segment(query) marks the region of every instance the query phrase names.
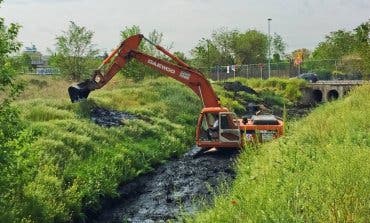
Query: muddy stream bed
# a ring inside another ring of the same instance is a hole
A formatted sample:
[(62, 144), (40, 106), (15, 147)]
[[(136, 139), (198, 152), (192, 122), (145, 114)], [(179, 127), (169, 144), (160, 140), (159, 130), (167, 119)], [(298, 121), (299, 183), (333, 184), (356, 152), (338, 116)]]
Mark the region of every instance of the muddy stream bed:
[[(119, 196), (115, 199), (109, 199), (102, 202), (102, 210), (98, 213), (87, 213), (89, 222), (164, 222), (168, 220), (180, 221), (182, 213), (191, 214), (199, 210), (200, 206), (199, 201), (211, 202), (214, 193), (222, 183), (230, 183), (235, 177), (235, 173), (233, 167), (235, 160), (239, 151), (233, 150), (226, 150), (212, 151), (198, 156), (199, 149), (195, 147), (179, 158), (173, 159), (162, 165), (156, 167), (153, 171), (140, 176), (131, 181), (120, 186), (118, 190)], [(106, 127), (117, 126), (122, 125), (122, 120), (127, 119), (133, 119), (138, 117), (131, 114), (102, 108), (95, 108), (91, 110), (91, 120), (97, 124)]]
[[(181, 214), (193, 214), (200, 209), (201, 205), (198, 201), (211, 202), (214, 194), (222, 183), (228, 185), (232, 182), (236, 175), (233, 167), (239, 151), (235, 150), (224, 150), (212, 151), (199, 156), (193, 156), (200, 150), (194, 147), (181, 157), (171, 160), (166, 163), (155, 168), (153, 171), (140, 176), (131, 181), (121, 185), (118, 189), (119, 196), (114, 199), (107, 199), (102, 202), (102, 209), (97, 213), (87, 213), (88, 218), (86, 222), (165, 222), (168, 220), (176, 221), (181, 221)], [(139, 118), (134, 115), (118, 111), (101, 108), (95, 108), (91, 110), (91, 120), (100, 125), (106, 127), (117, 126), (122, 125), (122, 120)], [(304, 116), (308, 111), (300, 109), (296, 111), (292, 109), (291, 113), (295, 116)]]
[(210, 201), (213, 193), (221, 182), (231, 182), (236, 175), (232, 167), (237, 153), (236, 151), (217, 151), (197, 157), (194, 157), (190, 154), (198, 149), (195, 148), (180, 158), (172, 160), (163, 165), (158, 167), (154, 171), (138, 177), (131, 182), (124, 185), (119, 188), (119, 198), (106, 204), (102, 211), (89, 220), (96, 222), (164, 222), (170, 219), (175, 221), (180, 219), (179, 214), (191, 214), (199, 209), (199, 204), (198, 200), (203, 200)]

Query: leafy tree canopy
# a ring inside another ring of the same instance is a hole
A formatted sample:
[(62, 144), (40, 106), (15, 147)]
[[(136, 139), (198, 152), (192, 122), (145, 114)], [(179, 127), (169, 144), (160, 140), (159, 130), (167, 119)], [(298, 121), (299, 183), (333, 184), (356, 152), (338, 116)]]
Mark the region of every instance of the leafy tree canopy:
[[(265, 34), (257, 30), (248, 30), (244, 32), (241, 32), (237, 30), (229, 30), (224, 27), (213, 32), (210, 39), (203, 38), (199, 41), (196, 47), (191, 51), (193, 58), (192, 62), (194, 66), (202, 68), (207, 67), (211, 67), (219, 65), (240, 64), (249, 64), (264, 63), (267, 61), (268, 45), (268, 36)], [(281, 36), (275, 33), (271, 40), (272, 53), (276, 56), (273, 56), (279, 60), (285, 55), (286, 45)]]
[(10, 55), (18, 51), (21, 45), (19, 41), (17, 41), (17, 35), (20, 29), (20, 25), (12, 23), (7, 26), (5, 22), (4, 18), (0, 18), (0, 91), (7, 92), (5, 98), (3, 102), (7, 101), (15, 96), (19, 89), (15, 84), (13, 80), (14, 74), (15, 76), (15, 71), (12, 66), (10, 59)]
[[(146, 66), (135, 60), (131, 60), (122, 70), (122, 73), (127, 77), (131, 78), (135, 81), (143, 80), (145, 76), (150, 77), (156, 77), (161, 75), (160, 73)], [(153, 56), (164, 59), (163, 54), (159, 51), (151, 44), (145, 41), (142, 41), (139, 47), (139, 50)], [(122, 41), (133, 35), (140, 34), (141, 30), (139, 26), (134, 25), (130, 27), (126, 27), (121, 31), (121, 35)], [(151, 31), (146, 37), (152, 42), (157, 45), (163, 45), (163, 33), (156, 30)], [(167, 47), (168, 49), (172, 47)]]
[(77, 25), (77, 24), (71, 21), (68, 30), (63, 32), (62, 34), (56, 37), (56, 52), (51, 59), (51, 63), (60, 69), (62, 73), (71, 78), (77, 80), (87, 77), (91, 76), (91, 70), (95, 68), (98, 63), (94, 60), (97, 55), (99, 51), (95, 47), (95, 46), (92, 42), (93, 32), (85, 27)]
[(285, 53), (287, 45), (284, 41), (282, 37), (278, 34), (276, 33), (275, 32), (271, 41), (272, 48), (273, 62), (280, 62), (283, 58), (287, 56)]
[[(14, 158), (14, 148), (16, 143), (14, 142), (18, 137), (22, 127), (17, 110), (12, 107), (10, 103), (22, 89), (22, 85), (18, 84), (14, 82), (14, 77), (16, 73), (12, 66), (12, 64), (9, 60), (11, 54), (17, 52), (21, 46), (20, 42), (16, 40), (20, 27), (20, 25), (12, 23), (6, 26), (4, 18), (0, 18), (0, 177), (0, 222), (9, 222), (9, 219), (5, 216), (9, 214), (5, 207), (13, 200), (12, 188), (14, 185), (14, 175), (17, 173)], [(3, 2), (0, 0), (0, 4)]]
[[(347, 73), (348, 72), (360, 71), (365, 78), (369, 78), (370, 74), (370, 20), (361, 24), (352, 31), (339, 30), (331, 33), (327, 36), (324, 41), (320, 42), (313, 52), (313, 59), (317, 60), (334, 59), (342, 61), (342, 65), (343, 70), (341, 72)], [(354, 62), (350, 65), (348, 62), (350, 58)], [(347, 67), (343, 65), (347, 63)], [(348, 66), (352, 69), (347, 69)]]
[(313, 55), (314, 59), (339, 59), (343, 56), (353, 51), (355, 46), (355, 41), (354, 36), (352, 32), (341, 30), (337, 30), (339, 31), (332, 32), (328, 35), (326, 36), (325, 41), (319, 43), (318, 47), (314, 50)]

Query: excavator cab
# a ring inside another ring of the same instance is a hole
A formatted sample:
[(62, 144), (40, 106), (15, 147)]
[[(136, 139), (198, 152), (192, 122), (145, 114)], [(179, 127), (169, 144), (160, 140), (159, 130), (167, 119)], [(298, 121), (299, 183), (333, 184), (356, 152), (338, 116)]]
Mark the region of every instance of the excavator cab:
[(220, 112), (219, 114), (219, 118), (220, 122), (219, 129), (220, 142), (223, 143), (237, 143), (239, 147), (240, 145), (240, 135), (239, 123), (235, 113), (231, 112)]
[(204, 108), (201, 113), (198, 119), (197, 132), (197, 144), (198, 146), (206, 149), (215, 147), (216, 148), (240, 148), (241, 136), (239, 126), (239, 122), (234, 112), (229, 112), (226, 108), (212, 107), (214, 108)]

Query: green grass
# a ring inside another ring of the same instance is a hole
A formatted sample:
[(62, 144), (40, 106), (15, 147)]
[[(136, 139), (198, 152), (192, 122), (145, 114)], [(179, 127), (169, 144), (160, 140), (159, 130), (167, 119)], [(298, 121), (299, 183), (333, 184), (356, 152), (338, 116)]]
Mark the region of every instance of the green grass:
[(370, 85), (365, 85), (353, 91), (350, 96), (342, 100), (326, 104), (318, 108), (306, 118), (290, 125), (286, 136), (276, 141), (264, 145), (259, 149), (248, 149), (243, 152), (238, 161), (237, 168), (237, 178), (230, 189), (225, 193), (215, 197), (215, 204), (188, 221), (201, 222), (368, 222), (370, 214), (370, 124), (369, 120), (370, 114)]
[[(69, 83), (60, 79), (48, 77), (26, 76), (25, 80), (32, 80), (19, 100), (14, 105), (19, 109), (25, 127), (19, 139), (15, 143), (15, 169), (18, 173), (13, 178), (13, 188), (5, 195), (8, 205), (0, 207), (0, 222), (62, 222), (85, 219), (84, 214), (86, 210), (93, 211), (98, 210), (101, 197), (116, 197), (118, 185), (152, 169), (156, 165), (164, 162), (169, 158), (183, 153), (194, 144), (195, 125), (201, 104), (198, 98), (184, 86), (166, 78), (152, 79), (137, 84), (117, 76), (108, 87), (92, 93), (87, 101), (75, 104), (71, 104), (66, 93)], [(89, 118), (89, 110), (96, 106), (130, 112), (135, 114), (141, 119), (126, 121), (123, 127), (104, 128), (93, 123)]]
[(261, 94), (261, 97), (265, 100), (270, 98), (274, 96), (279, 98), (276, 104), (280, 105), (284, 103), (289, 104), (294, 104), (299, 100), (302, 95), (300, 89), (306, 85), (306, 83), (304, 80), (295, 78), (288, 79), (276, 78), (271, 78), (266, 80), (256, 79), (237, 78), (237, 80), (246, 85), (252, 88)]
[(237, 92), (225, 91), (223, 88), (223, 82), (217, 82), (213, 85), (215, 90), (221, 101), (222, 105), (226, 107), (240, 115), (245, 114), (246, 110), (246, 105), (251, 102), (258, 103), (256, 104), (262, 103), (272, 108), (277, 108), (277, 110), (282, 110), (285, 105), (289, 107), (297, 104), (302, 96), (301, 89), (307, 83), (303, 80), (294, 78), (288, 79), (275, 78), (271, 78), (266, 80), (256, 79), (249, 79), (240, 77), (235, 79), (233, 78), (226, 80), (231, 82), (235, 81), (239, 81), (244, 85), (250, 87), (256, 91), (258, 95), (251, 94), (244, 92)]
[[(61, 222), (84, 219), (84, 212), (99, 210), (101, 197), (115, 197), (118, 185), (152, 169), (156, 165), (169, 158), (183, 153), (194, 144), (195, 127), (198, 114), (201, 108), (200, 100), (187, 88), (176, 82), (167, 78), (150, 79), (139, 83), (134, 83), (128, 79), (117, 76), (108, 83), (103, 89), (92, 92), (87, 101), (75, 104), (70, 103), (67, 92), (70, 82), (54, 76), (39, 76), (25, 75), (20, 78), (28, 84), (18, 101), (14, 104), (19, 110), (25, 127), (17, 141), (13, 142), (16, 149), (14, 159), (14, 166), (13, 186), (5, 195), (8, 205), (0, 207), (0, 222)], [(90, 122), (90, 109), (97, 106), (129, 112), (137, 115), (141, 119), (126, 121), (123, 127), (104, 128)], [(215, 86), (224, 105), (235, 111), (243, 111), (244, 107), (219, 86)]]

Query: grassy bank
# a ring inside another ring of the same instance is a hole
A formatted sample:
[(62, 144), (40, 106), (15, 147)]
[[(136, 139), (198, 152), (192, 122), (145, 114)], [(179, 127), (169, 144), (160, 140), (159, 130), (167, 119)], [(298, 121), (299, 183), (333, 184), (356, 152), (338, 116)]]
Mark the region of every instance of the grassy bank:
[(247, 103), (253, 102), (259, 104), (263, 103), (275, 112), (281, 113), (284, 106), (290, 107), (296, 105), (302, 95), (301, 88), (305, 86), (307, 82), (301, 79), (291, 78), (292, 79), (272, 78), (264, 80), (254, 78), (250, 79), (241, 77), (234, 79), (233, 77), (225, 81), (230, 82), (238, 81), (242, 84), (251, 88), (257, 92), (257, 94), (252, 94), (241, 91), (236, 92), (230, 91), (225, 91), (223, 87), (224, 82), (217, 82), (213, 85), (217, 93), (220, 98), (223, 105), (234, 110), (238, 114), (242, 115), (247, 112), (246, 107)]
[[(0, 204), (0, 222), (62, 222), (85, 219), (84, 213), (97, 211), (102, 197), (115, 197), (118, 185), (126, 182), (169, 158), (183, 153), (194, 144), (194, 134), (197, 116), (201, 108), (201, 102), (190, 90), (177, 82), (167, 78), (150, 79), (137, 83), (117, 76), (102, 89), (91, 93), (87, 101), (74, 104), (70, 103), (66, 89), (72, 83), (59, 77), (21, 76), (28, 85), (19, 99), (13, 105), (18, 108), (22, 121), (23, 129), (20, 133), (18, 139), (11, 142), (14, 149), (13, 161), (6, 177), (13, 183), (0, 186)], [(124, 126), (107, 128), (96, 125), (90, 120), (90, 110), (95, 107), (102, 107), (131, 113), (136, 115), (139, 119), (124, 121)], [(284, 84), (286, 80), (277, 80), (277, 84), (269, 79), (268, 84), (261, 83), (255, 86), (245, 83), (261, 92), (277, 91), (277, 100), (283, 100), (289, 82)], [(244, 104), (234, 100), (234, 92), (226, 92), (220, 85), (214, 85), (224, 105), (235, 111), (245, 109)], [(252, 96), (240, 94), (242, 101), (246, 101)]]
[(199, 222), (368, 222), (370, 214), (370, 164), (369, 160), (370, 154), (370, 95), (370, 84), (354, 90), (346, 99), (323, 105), (318, 108), (311, 114), (290, 127), (286, 136), (276, 141), (264, 145), (259, 149), (255, 150), (251, 149), (244, 151), (237, 164), (237, 178), (228, 192), (217, 197), (213, 207), (200, 213), (190, 221)]
[[(194, 144), (194, 128), (201, 104), (198, 98), (184, 86), (166, 78), (148, 80), (141, 83), (133, 83), (128, 80), (117, 77), (104, 89), (91, 93), (89, 101), (74, 104), (70, 103), (67, 93), (67, 88), (70, 83), (59, 78), (27, 76), (22, 78), (29, 84), (20, 99), (14, 104), (20, 112), (23, 121), (24, 129), (21, 133), (19, 139), (13, 142), (15, 148), (12, 172), (12, 185), (0, 185), (8, 188), (1, 197), (7, 205), (0, 206), (0, 222), (61, 222), (84, 219), (84, 212), (95, 212), (99, 207), (101, 197), (114, 197), (119, 184), (127, 181), (172, 157), (183, 153)], [(140, 119), (126, 121), (122, 127), (105, 128), (97, 125), (90, 120), (90, 109), (96, 106), (119, 110), (136, 114)]]

